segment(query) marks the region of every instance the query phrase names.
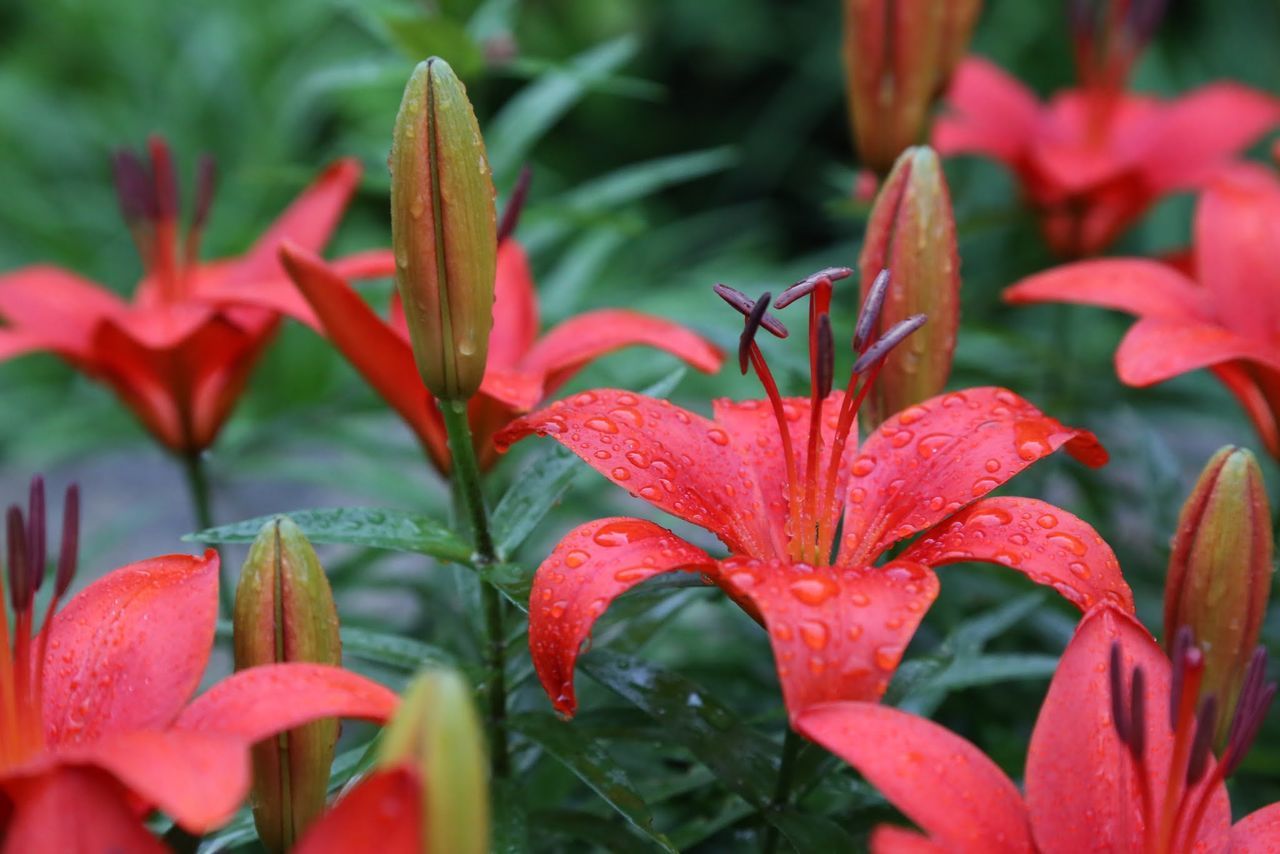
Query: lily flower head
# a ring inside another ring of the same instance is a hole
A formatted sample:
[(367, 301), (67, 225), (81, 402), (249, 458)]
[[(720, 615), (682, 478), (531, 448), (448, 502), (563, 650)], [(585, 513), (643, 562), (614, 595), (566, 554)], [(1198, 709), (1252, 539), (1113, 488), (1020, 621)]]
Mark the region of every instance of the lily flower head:
[(46, 580), (47, 543), (43, 481), (36, 478), (27, 509), (11, 506), (6, 516), (7, 549), (4, 581), (8, 610), (0, 604), (0, 837), (3, 851), (164, 850), (142, 825), (142, 816), (157, 807), (190, 832), (203, 833), (229, 820), (250, 789), (249, 747), (257, 741), (317, 719), (346, 716), (385, 721), (396, 708), (396, 695), (363, 677), (332, 666), (288, 664), (250, 668), (225, 679), (190, 704), (211, 652), (217, 611), (218, 555), (211, 549), (201, 557), (168, 554), (110, 571), (58, 608), (75, 578), (80, 501), (76, 487), (68, 489), (64, 503), (61, 544), (48, 606), (38, 609), (36, 595)]
[[(212, 444), (247, 382), (251, 369), (276, 330), (277, 316), (259, 309), (223, 308), (222, 298), (284, 276), (275, 253), (285, 237), (318, 252), (326, 243), (359, 181), (360, 169), (356, 161), (342, 160), (329, 167), (242, 256), (213, 262), (200, 262), (201, 239), (213, 202), (216, 166), (210, 157), (200, 159), (193, 206), (185, 236), (180, 230), (178, 187), (170, 148), (157, 136), (148, 142), (149, 164), (127, 149), (115, 155), (114, 169), (121, 210), (138, 247), (146, 272), (129, 303), (106, 287), (64, 269), (48, 265), (28, 266), (0, 276), (0, 360), (40, 350), (56, 353), (78, 369), (110, 386), (159, 442), (178, 454), (196, 454)], [(354, 256), (341, 263), (351, 275), (361, 275), (374, 257)]]
[[(511, 236), (527, 187), (527, 176), (516, 189), (499, 227), (493, 319), (485, 371), (477, 394), (470, 399), (468, 412), (480, 465), (487, 468), (497, 461), (491, 438), (517, 415), (532, 410), (592, 361), (626, 346), (645, 345), (673, 354), (701, 371), (715, 372), (723, 359), (716, 347), (677, 323), (626, 309), (600, 309), (577, 314), (539, 335), (538, 303), (528, 260), (523, 248)], [(329, 339), (411, 428), (435, 466), (446, 474), (452, 462), (443, 419), (415, 366), (410, 336), (399, 294), (393, 295), (389, 318), (381, 318), (349, 284), (340, 270), (301, 247), (286, 244), (280, 256), (297, 288), (261, 289), (249, 298), (268, 304), (312, 327)]]
[(796, 729), (852, 764), (926, 834), (883, 824), (872, 833), (872, 851), (1072, 852), (1088, 850), (1167, 852), (1215, 851), (1272, 852), (1280, 845), (1280, 803), (1264, 807), (1233, 825), (1225, 780), (1238, 766), (1254, 740), (1277, 687), (1264, 681), (1265, 653), (1259, 648), (1230, 727), (1231, 738), (1219, 760), (1210, 751), (1217, 712), (1213, 698), (1197, 703), (1205, 656), (1193, 643), (1178, 646), (1170, 662), (1145, 629), (1129, 615), (1103, 603), (1085, 617), (1059, 663), (1032, 734), (1026, 763), (1025, 794), (976, 746), (932, 721), (886, 706), (857, 702), (832, 703), (807, 710), (796, 722)]
[(1004, 292), (1009, 303), (1071, 302), (1111, 308), (1137, 315), (1139, 320), (1127, 333), (1115, 355), (1117, 375), (1126, 385), (1148, 386), (1196, 369), (1207, 368), (1238, 398), (1272, 456), (1280, 456), (1280, 283), (1280, 178), (1266, 167), (1240, 163), (1220, 173), (1201, 196), (1195, 212), (1193, 250), (1189, 265), (1174, 265), (1143, 259), (1102, 259), (1072, 263), (1023, 279)]
[[(1089, 432), (1064, 426), (1004, 388), (974, 388), (934, 397), (890, 417), (858, 448), (854, 417), (888, 352), (924, 321), (919, 316), (902, 321), (874, 341), (871, 336), (888, 284), (886, 275), (868, 295), (852, 339), (857, 357), (844, 392), (833, 391), (834, 345), (829, 312), (833, 283), (851, 274), (846, 267), (820, 271), (781, 293), (775, 306), (809, 297), (811, 388), (808, 398), (783, 398), (756, 339), (759, 329), (784, 338), (786, 327), (768, 312), (769, 294), (756, 301), (724, 285), (715, 290), (747, 317), (739, 349), (740, 367), (753, 366), (767, 392), (764, 401), (713, 401), (713, 419), (631, 392), (603, 389), (577, 394), (516, 421), (498, 436), (499, 448), (534, 433), (553, 437), (631, 494), (717, 535), (731, 555), (718, 559), (651, 521), (616, 516), (587, 523), (568, 533), (535, 573), (530, 609), (530, 646), (541, 682), (561, 714), (574, 712), (573, 665), (595, 621), (618, 595), (661, 572), (688, 571), (705, 575), (768, 630), (788, 712), (839, 699), (879, 699), (918, 623), (939, 591), (933, 566), (978, 560), (1003, 564), (1055, 589), (1082, 609), (1105, 600), (1131, 611), (1133, 601), (1111, 550), (1086, 522), (1033, 498), (983, 497), (1028, 465), (1062, 447), (1092, 466), (1105, 463), (1106, 453)], [(924, 532), (896, 558), (882, 565), (876, 563), (895, 544)]]
[(1212, 83), (1171, 101), (1126, 91), (1130, 68), (1153, 35), (1163, 14), (1164, 0), (1072, 0), (1070, 21), (1080, 85), (1058, 93), (1043, 105), (1030, 90), (984, 58), (965, 59), (953, 77), (946, 98), (948, 110), (934, 125), (933, 144), (942, 155), (976, 153), (999, 160), (1015, 174), (1029, 203), (1037, 210), (1049, 246), (1063, 258), (1098, 255), (1164, 195), (1199, 187), (1223, 165), (1280, 123), (1280, 99), (1234, 83)]

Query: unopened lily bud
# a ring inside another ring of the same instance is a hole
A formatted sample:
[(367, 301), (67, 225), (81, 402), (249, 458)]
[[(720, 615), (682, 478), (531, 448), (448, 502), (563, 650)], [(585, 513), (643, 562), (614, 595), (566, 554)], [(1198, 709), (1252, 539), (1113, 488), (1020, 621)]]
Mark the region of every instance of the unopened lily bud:
[(396, 280), (412, 342), (416, 364), (426, 386), (441, 400), (465, 400), (476, 392), (484, 375), (491, 326), (496, 267), (497, 231), (494, 187), (480, 129), (462, 83), (445, 61), (433, 57), (417, 65), (406, 87), (396, 121), (390, 160), (393, 251), (396, 259)]
[[(298, 527), (285, 516), (266, 523), (251, 547), (238, 584), (233, 616), (233, 641), (236, 670), (275, 663), (296, 662), (341, 665), (338, 617), (329, 583), (313, 549)], [(321, 720), (283, 733), (253, 746), (253, 812), (259, 835), (268, 851), (290, 850), (311, 822), (322, 813), (339, 731), (338, 720)]]
[(888, 171), (900, 152), (922, 139), (932, 106), (966, 49), (981, 6), (980, 0), (844, 0), (844, 54), (849, 105), (855, 143), (861, 164), (882, 175)]
[(377, 763), (380, 767), (397, 766), (414, 768), (421, 782), (423, 843), (421, 851), (460, 854), (489, 854), (488, 764), (480, 720), (475, 707), (472, 687), (455, 671), (434, 668), (417, 676), (406, 691), (399, 709), (383, 733)]
[(1229, 446), (1220, 449), (1209, 461), (1183, 507), (1173, 541), (1166, 585), (1164, 621), (1166, 645), (1172, 644), (1180, 628), (1188, 627), (1205, 654), (1205, 667), (1201, 695), (1218, 697), (1219, 717), (1218, 744), (1224, 741), (1247, 667), (1257, 644), (1271, 585), (1273, 545), (1269, 505), (1260, 469), (1250, 451)]
[(955, 224), (947, 185), (936, 153), (927, 146), (910, 148), (902, 154), (880, 191), (870, 216), (858, 265), (864, 299), (883, 270), (890, 271), (883, 306), (868, 340), (874, 340), (897, 324), (917, 314), (927, 314), (929, 322), (888, 355), (864, 412), (868, 426), (875, 427), (893, 414), (940, 392), (946, 384), (951, 368), (959, 320), (960, 276)]

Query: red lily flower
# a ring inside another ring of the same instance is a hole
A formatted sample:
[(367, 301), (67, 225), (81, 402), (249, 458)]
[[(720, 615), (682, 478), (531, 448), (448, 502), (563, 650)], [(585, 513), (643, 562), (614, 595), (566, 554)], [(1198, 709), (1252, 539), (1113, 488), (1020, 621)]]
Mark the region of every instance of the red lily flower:
[[(484, 381), (468, 408), (480, 464), (487, 467), (496, 460), (491, 438), (500, 428), (550, 395), (586, 364), (620, 348), (642, 344), (665, 350), (706, 373), (717, 370), (723, 358), (715, 347), (683, 327), (662, 319), (623, 309), (594, 310), (572, 317), (538, 337), (538, 306), (526, 253), (513, 239), (504, 239), (498, 249), (493, 326)], [(261, 289), (251, 298), (301, 320), (329, 338), (412, 429), (438, 470), (449, 471), (450, 458), (443, 420), (418, 374), (399, 297), (393, 297), (390, 319), (382, 320), (346, 282), (341, 271), (300, 247), (286, 244), (280, 256), (298, 288)]]
[(1016, 303), (1066, 301), (1112, 308), (1138, 315), (1140, 320), (1128, 331), (1116, 354), (1116, 370), (1123, 383), (1143, 387), (1195, 369), (1208, 367), (1241, 402), (1272, 455), (1280, 456), (1280, 302), (1280, 179), (1263, 167), (1241, 164), (1224, 171), (1203, 193), (1195, 214), (1193, 259), (1187, 270), (1143, 259), (1100, 260), (1074, 263), (1027, 278), (1004, 292), (1006, 300)]
[[(179, 241), (177, 188), (169, 149), (160, 138), (150, 140), (150, 171), (130, 151), (117, 154), (115, 165), (122, 210), (138, 244), (147, 273), (129, 304), (109, 289), (63, 269), (46, 265), (29, 266), (0, 276), (0, 318), (9, 324), (0, 330), (0, 360), (34, 351), (53, 351), (79, 369), (109, 385), (155, 437), (175, 453), (194, 454), (211, 445), (247, 381), (251, 368), (275, 331), (276, 315), (257, 309), (220, 307), (215, 297), (261, 286), (265, 280), (284, 277), (275, 253), (285, 237), (318, 251), (327, 242), (359, 180), (360, 167), (354, 160), (342, 160), (325, 170), (243, 257), (200, 263), (199, 242), (214, 193), (213, 161), (202, 159), (193, 215), (184, 240)], [(372, 253), (345, 259), (342, 267), (354, 276), (377, 272), (389, 262)]]
[(341, 716), (386, 720), (398, 699), (385, 688), (340, 668), (294, 664), (253, 668), (233, 675), (188, 704), (209, 659), (217, 611), (218, 555), (210, 549), (203, 557), (170, 554), (114, 570), (88, 586), (60, 611), (56, 609), (74, 574), (78, 510), (75, 489), (69, 490), (53, 596), (37, 631), (34, 595), (43, 581), (45, 552), (43, 485), (34, 481), (28, 518), (16, 507), (8, 511), (8, 593), (14, 621), (12, 643), (5, 609), (0, 606), (0, 836), (3, 852), (43, 851), (164, 850), (143, 828), (141, 816), (159, 807), (187, 830), (200, 834), (228, 820), (250, 790), (249, 747), (257, 741), (314, 719)]
[[(970, 58), (959, 66), (946, 95), (949, 111), (934, 125), (933, 144), (942, 154), (979, 153), (999, 160), (1015, 173), (1029, 202), (1039, 211), (1042, 228), (1052, 249), (1063, 257), (1082, 257), (1100, 253), (1165, 194), (1201, 186), (1218, 168), (1280, 122), (1280, 99), (1231, 83), (1214, 83), (1172, 101), (1125, 92), (1127, 73), (1158, 24), (1160, 3), (1135, 0), (1131, 2), (1074, 3), (1073, 27), (1081, 87), (1058, 93), (1043, 107), (1030, 90), (986, 60)], [(1107, 8), (1090, 12), (1091, 4)]]
[[(842, 267), (817, 274), (779, 297), (779, 306), (812, 292), (810, 353), (815, 377), (810, 398), (782, 398), (753, 337), (760, 326), (782, 336), (786, 328), (765, 313), (768, 294), (755, 303), (730, 288), (716, 288), (749, 317), (739, 356), (754, 365), (768, 393), (767, 401), (713, 401), (714, 420), (628, 391), (586, 391), (515, 422), (497, 437), (501, 448), (531, 433), (552, 436), (631, 494), (715, 534), (732, 554), (719, 560), (649, 520), (606, 517), (570, 531), (537, 570), (531, 595), (530, 646), (539, 677), (560, 713), (574, 712), (573, 666), (593, 624), (614, 598), (660, 572), (701, 572), (767, 628), (787, 706), (792, 715), (817, 702), (879, 698), (939, 585), (931, 567), (964, 561), (999, 562), (1054, 588), (1083, 609), (1104, 600), (1132, 610), (1132, 597), (1110, 549), (1086, 523), (1056, 507), (1031, 499), (983, 496), (1038, 459), (1062, 447), (1088, 464), (1101, 465), (1107, 456), (1090, 432), (1065, 427), (1006, 389), (976, 388), (935, 397), (890, 418), (855, 451), (854, 416), (885, 355), (920, 319), (906, 320), (873, 345), (866, 339), (887, 285), (887, 276), (867, 299), (854, 341), (861, 354), (845, 394), (831, 393), (830, 282), (852, 272)], [(883, 567), (874, 564), (893, 545), (920, 532), (925, 534)], [(842, 524), (843, 536), (832, 557), (836, 530)]]
[(373, 771), (345, 794), (311, 827), (295, 849), (295, 854), (339, 854), (359, 849), (373, 839), (378, 839), (378, 850), (384, 854), (420, 854), (423, 850), (422, 782), (416, 770), (407, 765)]
[(805, 711), (796, 722), (796, 729), (849, 762), (928, 835), (884, 824), (872, 833), (873, 851), (1074, 852), (1089, 850), (1271, 852), (1280, 847), (1280, 803), (1263, 808), (1232, 826), (1227, 792), (1222, 780), (1239, 762), (1260, 725), (1275, 685), (1262, 686), (1262, 665), (1255, 668), (1249, 713), (1236, 719), (1235, 739), (1217, 763), (1210, 755), (1212, 704), (1195, 709), (1203, 658), (1195, 648), (1181, 649), (1172, 666), (1147, 631), (1131, 617), (1103, 604), (1086, 615), (1060, 662), (1032, 735), (1026, 763), (1025, 797), (1002, 771), (974, 745), (933, 722), (889, 707), (859, 702), (832, 703)]

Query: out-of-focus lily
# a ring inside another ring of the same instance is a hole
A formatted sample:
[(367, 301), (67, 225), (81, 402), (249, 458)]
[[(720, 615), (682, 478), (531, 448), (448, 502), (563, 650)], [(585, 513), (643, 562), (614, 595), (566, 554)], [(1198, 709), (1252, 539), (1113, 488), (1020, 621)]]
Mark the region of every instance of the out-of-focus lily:
[[(829, 316), (832, 282), (853, 273), (845, 267), (820, 271), (780, 295), (779, 306), (810, 296), (812, 387), (809, 398), (782, 398), (754, 336), (761, 327), (782, 338), (786, 328), (766, 311), (770, 295), (754, 300), (720, 284), (720, 295), (748, 316), (739, 351), (741, 366), (753, 365), (767, 392), (766, 401), (713, 401), (714, 421), (653, 398), (610, 389), (577, 394), (515, 422), (497, 438), (501, 448), (532, 433), (553, 437), (629, 493), (717, 535), (732, 554), (719, 560), (651, 521), (618, 517), (592, 521), (568, 533), (536, 572), (530, 603), (530, 647), (540, 680), (560, 713), (574, 712), (574, 661), (595, 622), (614, 598), (655, 575), (676, 570), (703, 573), (767, 628), (788, 710), (793, 716), (812, 704), (843, 699), (877, 699), (886, 688), (910, 637), (939, 590), (933, 567), (966, 560), (1000, 563), (1054, 588), (1082, 609), (1104, 600), (1132, 610), (1132, 597), (1111, 550), (1086, 522), (1033, 498), (982, 497), (1037, 460), (1062, 447), (1090, 465), (1102, 465), (1107, 455), (1090, 432), (1066, 427), (1006, 389), (973, 388), (930, 399), (895, 415), (856, 448), (855, 415), (887, 352), (921, 323), (917, 315), (872, 340), (871, 334), (887, 282), (867, 298), (853, 338), (858, 357), (845, 393), (832, 392), (833, 355)], [(893, 545), (924, 532), (893, 560), (875, 565)]]
[(1057, 301), (1094, 305), (1137, 314), (1140, 320), (1129, 330), (1114, 357), (1120, 380), (1134, 386), (1147, 386), (1196, 369), (1209, 368), (1240, 401), (1272, 456), (1280, 456), (1280, 304), (1280, 178), (1261, 166), (1238, 164), (1220, 174), (1202, 194), (1195, 213), (1193, 251), (1189, 270), (1145, 259), (1104, 259), (1073, 263), (1027, 278), (1005, 291), (1005, 299), (1014, 303)]
[(217, 613), (218, 555), (210, 549), (203, 557), (173, 555), (154, 558), (108, 572), (57, 610), (74, 577), (78, 534), (78, 492), (68, 490), (52, 596), (40, 622), (34, 596), (45, 581), (46, 538), (43, 483), (35, 480), (27, 514), (15, 506), (7, 512), (7, 575), (9, 614), (0, 606), (0, 836), (5, 854), (30, 851), (163, 850), (142, 826), (141, 817), (155, 807), (193, 833), (203, 833), (227, 821), (250, 791), (249, 745), (282, 731), (319, 719), (342, 716), (387, 720), (398, 701), (389, 690), (342, 668), (292, 663), (247, 669), (227, 678), (190, 703), (210, 656)]
[[(222, 307), (227, 298), (285, 276), (276, 256), (284, 238), (319, 252), (327, 242), (359, 180), (360, 168), (354, 160), (342, 160), (329, 167), (283, 214), (242, 257), (201, 263), (198, 251), (214, 193), (214, 165), (210, 158), (201, 159), (193, 208), (185, 237), (180, 237), (178, 189), (170, 151), (162, 139), (151, 138), (149, 167), (129, 150), (116, 154), (115, 173), (122, 211), (137, 244), (147, 272), (128, 303), (103, 286), (56, 266), (36, 265), (0, 275), (0, 360), (33, 351), (52, 351), (87, 374), (109, 385), (159, 442), (178, 454), (196, 454), (212, 444), (247, 382), (250, 371), (277, 328), (276, 314), (259, 309)], [(390, 253), (368, 253), (336, 262), (350, 276), (385, 275), (393, 268)]]
[(1196, 707), (1203, 657), (1192, 647), (1176, 651), (1172, 666), (1146, 630), (1131, 617), (1103, 604), (1085, 616), (1059, 664), (1030, 740), (1023, 795), (1000, 768), (971, 743), (931, 721), (890, 707), (859, 702), (833, 703), (806, 710), (795, 723), (797, 730), (852, 764), (926, 834), (886, 824), (874, 830), (871, 842), (872, 851), (1073, 852), (1092, 850), (1166, 852), (1216, 851), (1269, 852), (1280, 846), (1280, 803), (1262, 808), (1233, 825), (1224, 779), (1238, 766), (1256, 735), (1276, 687), (1263, 684), (1264, 656), (1255, 661), (1242, 703), (1231, 723), (1232, 739), (1219, 762), (1209, 751), (1214, 714), (1211, 702)]
[(1029, 202), (1037, 209), (1046, 238), (1054, 251), (1066, 259), (1099, 254), (1164, 195), (1201, 186), (1221, 166), (1280, 122), (1280, 99), (1233, 83), (1213, 83), (1169, 101), (1125, 91), (1129, 70), (1158, 25), (1163, 0), (1075, 0), (1071, 15), (1081, 86), (1058, 93), (1042, 106), (1030, 90), (986, 60), (971, 58), (960, 64), (947, 93), (948, 112), (934, 125), (933, 143), (942, 154), (977, 153), (999, 160), (1015, 173)]

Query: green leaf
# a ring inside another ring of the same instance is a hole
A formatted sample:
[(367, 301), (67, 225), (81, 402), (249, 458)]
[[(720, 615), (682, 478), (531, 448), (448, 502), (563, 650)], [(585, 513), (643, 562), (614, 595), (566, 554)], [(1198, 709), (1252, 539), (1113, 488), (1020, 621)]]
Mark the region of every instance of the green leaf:
[(1059, 660), (1056, 656), (1041, 654), (1001, 654), (982, 655), (958, 660), (941, 672), (930, 684), (933, 689), (951, 691), (1009, 681), (1044, 679), (1051, 678), (1056, 669)]
[(581, 213), (608, 210), (627, 205), (669, 187), (729, 169), (738, 163), (739, 157), (736, 151), (729, 145), (650, 160), (622, 168), (577, 187), (557, 200), (571, 211)]
[(765, 814), (770, 823), (780, 830), (797, 851), (806, 852), (835, 851), (855, 851), (858, 847), (853, 837), (845, 830), (828, 818), (810, 813), (802, 813), (793, 809), (779, 811), (770, 811)]
[(577, 474), (581, 472), (577, 457), (567, 449), (557, 443), (547, 443), (545, 451), (518, 476), (493, 510), (491, 524), (492, 534), (500, 555), (505, 556), (511, 554), (524, 542), (555, 504), (560, 501)]
[(344, 654), (412, 672), (416, 672), (426, 666), (433, 665), (457, 667), (456, 659), (450, 653), (438, 647), (408, 637), (357, 628), (345, 627), (339, 630)]
[[(473, 551), (470, 545), (434, 519), (400, 510), (372, 508), (351, 507), (303, 510), (286, 513), (313, 543), (362, 545), (377, 548), (424, 554), (452, 562), (465, 563), (471, 559)], [(183, 541), (211, 543), (237, 543), (252, 542), (263, 525), (282, 514), (273, 514), (193, 533), (183, 537)]]
[[(584, 850), (601, 850), (617, 854), (636, 854), (650, 850), (626, 830), (624, 826), (600, 816), (578, 810), (560, 809), (535, 811), (533, 818), (535, 825), (542, 831), (588, 842), (592, 845)], [(575, 846), (552, 850), (578, 850)]]
[(508, 718), (511, 728), (542, 747), (594, 791), (647, 838), (666, 851), (677, 851), (666, 838), (655, 830), (652, 818), (643, 798), (636, 792), (624, 770), (618, 765), (598, 741), (586, 737), (578, 729), (547, 714), (529, 713)]
[(528, 817), (525, 810), (518, 783), (514, 780), (495, 780), (492, 786), (493, 802), (493, 817), (491, 847), (493, 854), (524, 854), (529, 850), (528, 827)]
[(640, 708), (666, 727), (672, 741), (685, 748), (707, 766), (727, 788), (754, 804), (762, 805), (768, 801), (776, 772), (777, 746), (769, 739), (746, 726), (727, 708), (687, 679), (639, 660), (596, 649), (581, 659), (579, 667), (595, 680)]

